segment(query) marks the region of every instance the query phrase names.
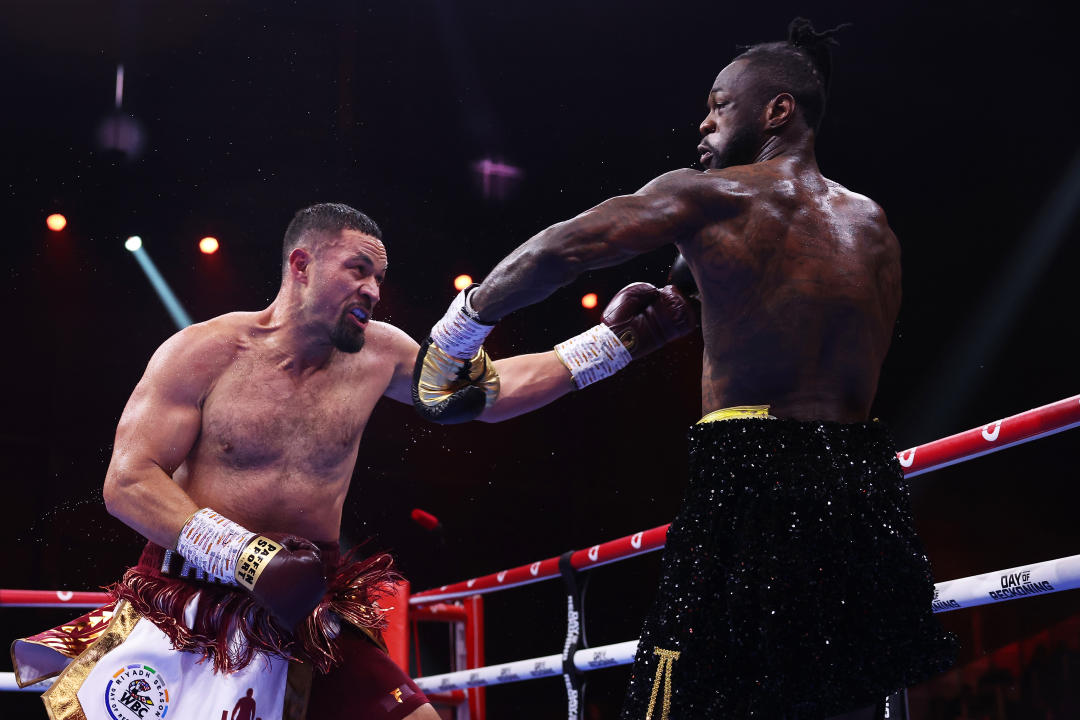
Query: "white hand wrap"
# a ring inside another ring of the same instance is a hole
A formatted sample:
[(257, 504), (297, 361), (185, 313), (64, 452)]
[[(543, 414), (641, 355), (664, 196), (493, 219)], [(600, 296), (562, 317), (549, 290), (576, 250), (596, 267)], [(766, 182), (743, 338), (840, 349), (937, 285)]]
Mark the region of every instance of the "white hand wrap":
[(467, 303), (467, 293), (479, 286), (473, 285), (460, 292), (451, 304), (447, 312), (431, 330), (431, 338), (438, 347), (449, 356), (459, 360), (469, 360), (475, 356), (494, 326), (480, 322), (477, 315)]
[(213, 576), (226, 581), (234, 581), (238, 558), (248, 542), (255, 534), (236, 523), (208, 508), (203, 508), (194, 514), (181, 530), (177, 545), (177, 552), (193, 566)]
[(617, 372), (630, 363), (631, 355), (616, 335), (605, 325), (599, 324), (583, 333), (555, 346), (555, 352), (564, 365), (569, 369), (576, 387), (580, 389)]

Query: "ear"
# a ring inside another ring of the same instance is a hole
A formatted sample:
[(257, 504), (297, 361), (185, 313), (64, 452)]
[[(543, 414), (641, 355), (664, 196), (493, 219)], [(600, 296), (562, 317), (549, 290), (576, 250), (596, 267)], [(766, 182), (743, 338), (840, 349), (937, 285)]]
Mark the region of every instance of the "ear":
[(792, 95), (788, 93), (781, 93), (772, 99), (767, 105), (765, 111), (765, 130), (772, 130), (780, 129), (791, 121), (795, 113), (796, 103)]
[(305, 249), (301, 247), (297, 247), (290, 252), (289, 259), (289, 272), (293, 279), (299, 282), (306, 284), (308, 279), (307, 270), (311, 262), (312, 258), (311, 254)]

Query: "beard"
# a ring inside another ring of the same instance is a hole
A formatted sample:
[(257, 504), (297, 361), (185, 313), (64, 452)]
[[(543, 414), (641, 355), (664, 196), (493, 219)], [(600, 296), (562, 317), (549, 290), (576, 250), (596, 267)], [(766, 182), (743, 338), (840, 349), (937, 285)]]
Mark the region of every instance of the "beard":
[(753, 163), (761, 147), (761, 139), (757, 131), (750, 124), (744, 124), (734, 130), (722, 147), (717, 149), (711, 164), (714, 169), (720, 169), (736, 165), (744, 165)]
[(356, 353), (361, 350), (365, 342), (364, 330), (356, 325), (348, 318), (347, 314), (343, 314), (337, 325), (332, 332), (330, 338), (333, 345), (337, 350), (348, 353)]

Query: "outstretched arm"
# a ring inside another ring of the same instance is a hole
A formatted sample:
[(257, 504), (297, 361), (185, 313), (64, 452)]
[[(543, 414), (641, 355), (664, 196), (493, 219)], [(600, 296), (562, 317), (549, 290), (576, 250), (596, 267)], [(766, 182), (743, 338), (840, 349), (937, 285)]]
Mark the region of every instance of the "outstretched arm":
[(526, 241), (496, 266), (469, 298), (470, 305), (484, 323), (493, 323), (513, 311), (540, 301), (588, 270), (616, 265), (638, 255), (689, 236), (712, 218), (729, 210), (722, 185), (714, 178), (694, 170), (678, 170), (658, 177), (634, 194), (612, 198), (570, 220), (553, 225)]
[[(553, 351), (525, 354), (491, 362), (498, 379), (497, 398), (477, 419), (487, 422), (497, 422), (530, 412), (550, 403), (575, 389), (570, 372)], [(417, 343), (397, 328), (392, 328), (392, 339), (395, 355), (395, 372), (385, 395), (402, 403), (411, 404), (414, 373), (419, 347)]]
[[(459, 354), (441, 347), (432, 337), (450, 335), (450, 340), (478, 342), (470, 320), (461, 316), (464, 292), (420, 347), (408, 337), (402, 347), (395, 375), (387, 394), (403, 401), (407, 392), (423, 418), (445, 424), (478, 419), (494, 423), (535, 410), (575, 389), (579, 389), (615, 373), (632, 361), (693, 330), (697, 323), (695, 311), (678, 290), (670, 285), (660, 290), (647, 283), (634, 283), (620, 290), (604, 310), (602, 323), (557, 345), (551, 352), (522, 355), (493, 362), (482, 347)], [(411, 375), (404, 374), (411, 363)]]

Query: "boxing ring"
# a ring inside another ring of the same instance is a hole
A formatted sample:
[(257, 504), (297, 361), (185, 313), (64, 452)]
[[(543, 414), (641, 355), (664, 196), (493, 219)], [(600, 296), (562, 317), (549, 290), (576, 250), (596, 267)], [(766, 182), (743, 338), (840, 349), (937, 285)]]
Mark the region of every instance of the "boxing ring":
[[(581, 718), (583, 675), (591, 670), (633, 663), (638, 640), (587, 648), (584, 641), (583, 593), (577, 577), (584, 571), (664, 548), (668, 524), (553, 557), (409, 595), (408, 585), (399, 586), (386, 640), (395, 663), (409, 668), (409, 631), (416, 642), (416, 622), (446, 622), (453, 628), (452, 672), (416, 677), (416, 683), (434, 702), (455, 706), (457, 719), (482, 720), (485, 716), (484, 687), (560, 675), (565, 679), (569, 719)], [(558, 578), (563, 582), (567, 599), (567, 628), (561, 653), (493, 665), (483, 664), (483, 596), (497, 591)], [(907, 479), (1080, 426), (1080, 394), (896, 453)], [(1080, 588), (1080, 555), (1072, 555), (936, 583), (932, 608), (937, 613)], [(61, 591), (0, 590), (0, 607), (98, 607), (108, 602), (105, 593)], [(904, 696), (902, 692), (889, 699), (890, 717), (905, 717)], [(0, 691), (19, 690), (12, 672), (0, 673)], [(48, 681), (20, 689), (42, 693), (49, 685)], [(419, 670), (419, 647), (414, 653)]]

